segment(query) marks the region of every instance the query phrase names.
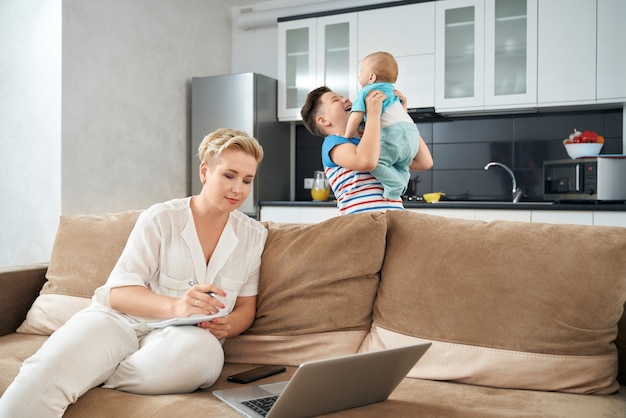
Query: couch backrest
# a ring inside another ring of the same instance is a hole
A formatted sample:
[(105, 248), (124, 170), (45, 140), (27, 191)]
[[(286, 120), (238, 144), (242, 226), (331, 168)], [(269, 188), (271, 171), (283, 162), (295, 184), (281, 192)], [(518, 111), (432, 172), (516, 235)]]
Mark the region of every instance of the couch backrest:
[(245, 334), (229, 340), (224, 345), (226, 360), (230, 362), (298, 365), (304, 361), (357, 352), (371, 325), (372, 309), (379, 284), (380, 271), (384, 257), (387, 224), (383, 213), (362, 213), (333, 219), (317, 224), (291, 224), (265, 223), (269, 233), (262, 258), (260, 284), (255, 322)]
[(374, 311), (374, 332), (364, 344), (363, 350), (420, 340), (435, 342), (427, 355), (415, 368), (413, 376), (434, 379), (448, 379), (491, 386), (584, 393), (610, 393), (616, 390), (617, 353), (615, 343), (620, 317), (622, 330), (619, 343), (623, 377), (625, 355), (623, 310), (626, 296), (626, 228), (597, 227), (496, 221), (490, 222), (459, 220), (403, 211), (387, 213), (388, 226), (387, 247), (381, 274), (381, 283)]
[(626, 386), (626, 303), (623, 308), (623, 313), (621, 318), (618, 324), (618, 334), (616, 340), (616, 344), (618, 352), (619, 366), (618, 380), (620, 384)]

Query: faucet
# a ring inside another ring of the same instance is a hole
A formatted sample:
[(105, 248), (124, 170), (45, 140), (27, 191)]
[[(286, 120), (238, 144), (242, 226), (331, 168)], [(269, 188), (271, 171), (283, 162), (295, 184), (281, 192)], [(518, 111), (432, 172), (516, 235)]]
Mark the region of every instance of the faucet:
[(522, 192), (517, 186), (517, 182), (516, 181), (515, 176), (511, 169), (504, 164), (497, 162), (489, 162), (484, 168), (485, 171), (494, 166), (500, 166), (508, 172), (511, 177), (512, 181), (512, 202), (515, 203), (519, 202)]

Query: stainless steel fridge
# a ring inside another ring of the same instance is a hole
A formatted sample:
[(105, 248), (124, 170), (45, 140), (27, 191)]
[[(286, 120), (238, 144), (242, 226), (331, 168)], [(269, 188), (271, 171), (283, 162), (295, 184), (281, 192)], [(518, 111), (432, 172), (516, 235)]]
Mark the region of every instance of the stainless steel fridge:
[(209, 133), (220, 128), (231, 128), (241, 130), (258, 139), (264, 150), (264, 158), (259, 167), (250, 195), (239, 210), (253, 217), (259, 217), (259, 201), (289, 201), (291, 194), (291, 176), (290, 125), (277, 121), (277, 81), (264, 75), (253, 73), (235, 74), (192, 78), (191, 150), (190, 154), (191, 194), (197, 194), (201, 188), (198, 172), (199, 161), (197, 153), (198, 147), (204, 137)]

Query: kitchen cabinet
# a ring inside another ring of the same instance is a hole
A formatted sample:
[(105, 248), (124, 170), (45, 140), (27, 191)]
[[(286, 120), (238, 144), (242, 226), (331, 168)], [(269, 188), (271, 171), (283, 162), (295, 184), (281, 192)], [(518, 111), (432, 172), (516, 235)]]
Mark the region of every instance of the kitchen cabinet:
[(593, 219), (594, 211), (564, 211), (556, 210), (554, 211), (533, 211), (532, 213), (531, 222), (535, 222), (557, 224), (593, 225)]
[(536, 106), (537, 100), (537, 0), (520, 1), (516, 0), (486, 0), (485, 5), (485, 108)]
[(435, 216), (439, 216), (443, 217), (460, 219), (471, 220), (475, 219), (476, 213), (475, 209), (404, 209), (414, 212), (422, 213)]
[(531, 211), (527, 210), (492, 210), (488, 209), (486, 210), (476, 210), (476, 214), (475, 219), (478, 220), (488, 221), (501, 220), (507, 221), (526, 222), (531, 222)]
[(432, 215), (462, 219), (492, 221), (497, 220), (542, 223), (561, 224), (594, 225), (594, 215), (601, 214), (598, 219), (603, 219), (603, 225), (620, 226), (620, 222), (624, 222), (625, 213), (614, 217), (604, 216), (604, 212), (582, 211), (564, 211), (522, 210), (458, 209), (426, 209), (418, 210), (410, 209)]
[(357, 21), (358, 30), (357, 57), (359, 64), (367, 54), (378, 51), (385, 51), (393, 54), (398, 63), (399, 71), (398, 81), (394, 84), (407, 98), (409, 107), (434, 107), (435, 61), (435, 2), (413, 4), (358, 12)]
[(436, 2), (436, 75), (435, 102), (437, 111), (472, 109), (482, 109), (484, 98), (484, 23), (484, 2), (480, 0), (445, 0)]
[[(488, 221), (498, 220), (524, 222), (536, 222), (556, 224), (569, 224), (603, 226), (626, 227), (626, 212), (620, 211), (567, 210), (541, 210), (519, 209), (477, 209), (463, 208), (455, 209), (423, 207), (419, 208), (406, 208), (407, 211), (451, 218)], [(338, 216), (336, 207), (331, 206), (315, 207), (303, 205), (299, 206), (261, 206), (260, 220), (284, 223), (317, 223)]]
[(536, 64), (537, 56), (537, 0), (516, 1), (506, 0), (445, 0), (436, 2), (436, 56), (435, 105), (439, 112), (479, 111), (486, 109), (519, 109), (537, 106), (537, 80)]
[(626, 16), (626, 2), (622, 0), (598, 0), (597, 6), (597, 102), (601, 103), (626, 101), (626, 78), (624, 74), (626, 67), (626, 47), (622, 44), (626, 38), (626, 26), (623, 21)]
[(275, 206), (266, 206), (261, 208), (260, 215), (260, 221), (270, 221), (284, 223), (318, 223), (332, 218), (337, 216), (338, 212), (336, 207), (306, 207), (302, 206), (298, 207), (292, 206), (287, 207)]
[[(541, 0), (539, 4), (538, 43), (538, 106), (590, 104), (596, 102), (596, 0)], [(623, 68), (617, 68), (613, 70), (623, 72)], [(622, 46), (613, 51), (624, 50)], [(601, 0), (597, 3), (602, 3), (606, 0)]]
[(301, 120), (300, 111), (309, 91), (319, 86), (326, 85), (336, 92), (347, 97), (356, 96), (357, 76), (356, 41), (356, 13), (348, 13), (324, 17), (278, 22), (278, 118), (282, 121), (290, 121)]
[(469, 209), (445, 209), (435, 208), (433, 209), (405, 209), (414, 212), (423, 213), (425, 214), (450, 218), (473, 220), (480, 220), (488, 222), (498, 220), (524, 222), (531, 222), (531, 210), (513, 210)]
[(611, 212), (603, 212), (595, 211), (593, 219), (593, 224), (599, 226), (613, 226), (626, 227), (626, 212), (617, 212), (619, 211)]
[(278, 222), (283, 223), (296, 223), (300, 222), (300, 218), (301, 208), (297, 207), (268, 206), (267, 206), (261, 206), (259, 220), (263, 222), (268, 221)]

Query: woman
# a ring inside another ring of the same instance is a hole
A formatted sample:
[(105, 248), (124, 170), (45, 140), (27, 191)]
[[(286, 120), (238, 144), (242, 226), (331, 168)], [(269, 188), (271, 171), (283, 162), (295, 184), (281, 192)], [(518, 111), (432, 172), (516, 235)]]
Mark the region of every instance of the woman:
[[(268, 233), (261, 224), (238, 211), (250, 192), (257, 167), (263, 156), (262, 147), (244, 132), (221, 128), (206, 136), (199, 147), (201, 191), (198, 195), (154, 205), (140, 216), (117, 263), (105, 284), (96, 290), (91, 306), (77, 314), (51, 336), (36, 354), (24, 362), (19, 374), (0, 399), (0, 417), (61, 417), (68, 405), (91, 388), (98, 386), (142, 394), (160, 394), (189, 392), (212, 385), (220, 374), (224, 359), (221, 340), (241, 333), (252, 324), (255, 314), (261, 255)], [(152, 329), (146, 324), (163, 319), (217, 313), (226, 315), (196, 325)]]

